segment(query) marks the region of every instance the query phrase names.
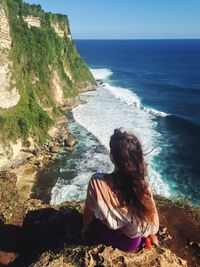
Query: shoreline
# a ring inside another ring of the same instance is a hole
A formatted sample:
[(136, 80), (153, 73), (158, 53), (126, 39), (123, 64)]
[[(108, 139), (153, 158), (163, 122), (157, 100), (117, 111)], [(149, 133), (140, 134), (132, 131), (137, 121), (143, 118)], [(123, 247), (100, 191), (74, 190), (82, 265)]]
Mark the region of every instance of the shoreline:
[[(71, 153), (74, 149), (74, 145), (75, 145), (77, 141), (73, 135), (66, 129), (68, 124), (72, 118), (72, 109), (78, 106), (87, 103), (80, 98), (80, 94), (84, 92), (91, 91), (95, 91), (97, 86), (92, 86), (88, 85), (85, 87), (79, 88), (79, 92), (78, 96), (71, 98), (65, 99), (63, 105), (59, 107), (62, 114), (57, 118), (53, 126), (51, 126), (48, 132), (51, 138), (51, 139), (44, 144), (44, 145), (32, 150), (24, 150), (25, 155), (22, 162), (17, 158), (21, 156), (20, 155), (15, 159), (13, 160), (15, 167), (13, 168), (9, 166), (1, 169), (4, 171), (10, 171), (16, 175), (17, 177), (16, 187), (22, 200), (26, 201), (29, 199), (37, 199), (41, 200), (44, 204), (50, 204), (51, 196), (51, 191), (57, 180), (57, 177), (48, 177), (48, 183), (46, 180), (48, 171), (55, 162), (59, 160), (58, 157), (59, 152), (63, 149), (67, 152)], [(45, 183), (45, 186), (40, 187)], [(12, 165), (13, 163), (9, 164)]]
[[(0, 208), (0, 227), (18, 227), (18, 230), (29, 231), (27, 243), (31, 245), (29, 250), (18, 254), (14, 252), (0, 251), (0, 263), (6, 264), (19, 261), (29, 261), (33, 267), (44, 266), (62, 266), (63, 262), (67, 262), (71, 266), (90, 266), (94, 263), (99, 266), (102, 262), (115, 265), (118, 261), (121, 267), (124, 263), (135, 265), (142, 267), (144, 263), (156, 267), (158, 263), (162, 266), (193, 267), (199, 266), (199, 246), (200, 238), (199, 234), (200, 216), (200, 208), (191, 207), (185, 201), (175, 201), (159, 196), (155, 196), (155, 200), (158, 207), (160, 222), (160, 229), (158, 234), (160, 242), (160, 247), (154, 247), (150, 250), (143, 250), (131, 256), (116, 249), (99, 245), (87, 243), (81, 243), (80, 237), (76, 233), (81, 229), (82, 216), (84, 201), (66, 201), (58, 205), (49, 205), (50, 189), (55, 181), (50, 168), (55, 166), (57, 159), (58, 148), (63, 149), (70, 148), (69, 153), (72, 149), (77, 140), (71, 138), (71, 146), (63, 146), (63, 138), (60, 139), (54, 136), (54, 145), (56, 145), (54, 152), (49, 152), (47, 148), (36, 151), (35, 155), (27, 163), (20, 166), (18, 176), (11, 169), (11, 173), (0, 173), (0, 194), (4, 201)], [(59, 118), (57, 130), (53, 129), (54, 135), (57, 131), (58, 136), (62, 133), (65, 138), (67, 133), (62, 130), (72, 118), (71, 110), (67, 109), (66, 114)], [(34, 257), (34, 246), (42, 248), (42, 252), (36, 260)], [(34, 196), (34, 185), (37, 192), (41, 189), (44, 199), (41, 200)], [(63, 240), (63, 236), (67, 233), (72, 238), (68, 240)], [(56, 252), (48, 252), (52, 247), (56, 249)], [(22, 188), (21, 192), (16, 186), (16, 182)], [(46, 192), (40, 187), (43, 182)], [(49, 170), (49, 180), (46, 175)], [(6, 236), (6, 231), (1, 233)], [(43, 175), (44, 181), (40, 180)], [(58, 140), (61, 145), (57, 145)], [(24, 178), (28, 176), (28, 181)], [(54, 237), (54, 231), (56, 231), (56, 235)], [(45, 234), (46, 239), (42, 238)], [(97, 252), (93, 252), (94, 248)]]
[(68, 110), (63, 116), (66, 116), (67, 120), (63, 125), (70, 137), (71, 145), (69, 146), (62, 145), (57, 153), (55, 153), (54, 158), (46, 163), (42, 168), (38, 169), (35, 179), (35, 183), (33, 184), (31, 192), (30, 197), (34, 199), (38, 199), (42, 201), (42, 203), (49, 204), (50, 204), (51, 198), (51, 191), (52, 189), (55, 185), (58, 179), (59, 175), (59, 170), (60, 169), (55, 166), (60, 163), (60, 159), (59, 156), (62, 152), (63, 155), (64, 153), (66, 158), (70, 157), (72, 152), (74, 151), (74, 147), (77, 142), (78, 142), (74, 135), (69, 132), (68, 129), (66, 129), (68, 125), (72, 119), (72, 110)]
[[(44, 168), (38, 170), (36, 174), (37, 177), (36, 178), (35, 182), (37, 183), (38, 179), (38, 178), (43, 180), (42, 183), (43, 184), (45, 179), (42, 179), (43, 174), (46, 178), (50, 178), (48, 179), (48, 183), (50, 179), (50, 187), (47, 187), (47, 188), (43, 186), (41, 190), (40, 185), (41, 187), (41, 183), (36, 184), (34, 182), (32, 189), (34, 189), (34, 192), (31, 193), (31, 196), (36, 197), (40, 196), (39, 199), (49, 204), (51, 192), (48, 191), (51, 190), (52, 190), (53, 186), (56, 184), (57, 178), (52, 178), (47, 172), (49, 173), (51, 169), (51, 165), (52, 161), (49, 161), (45, 166)], [(86, 101), (81, 99), (79, 95), (79, 101), (73, 106), (69, 109), (67, 109), (68, 113), (67, 117), (68, 119), (67, 123), (68, 123), (72, 120), (74, 120), (72, 113), (72, 109), (78, 106), (86, 103)], [(173, 197), (167, 197), (163, 195), (160, 196), (164, 196), (162, 197), (169, 199), (169, 201), (184, 201), (184, 197), (177, 197), (171, 196)], [(189, 201), (189, 200), (185, 201), (191, 206), (195, 208), (200, 208), (200, 206)], [(100, 79), (96, 79), (97, 84), (99, 85), (103, 84), (103, 80)], [(44, 190), (45, 191), (44, 195), (39, 193), (39, 195), (37, 191), (37, 187), (38, 187), (38, 191), (43, 191)], [(94, 91), (94, 89), (89, 89), (91, 90), (83, 90), (83, 93), (87, 91)], [(59, 159), (56, 158), (53, 162), (53, 164), (58, 160), (59, 162)], [(82, 126), (81, 126), (81, 127), (85, 128)]]
[[(77, 96), (78, 97), (66, 99), (65, 104), (60, 107), (61, 114), (50, 128), (48, 132), (51, 139), (41, 146), (35, 146), (30, 148), (26, 148), (21, 150), (16, 158), (0, 169), (0, 172), (9, 172), (14, 174), (17, 176), (16, 187), (22, 201), (26, 201), (33, 198), (37, 198), (37, 188), (40, 184), (39, 180), (42, 174), (46, 172), (51, 164), (57, 160), (58, 160), (58, 155), (60, 150), (63, 149), (67, 152), (73, 151), (75, 143), (77, 142), (73, 135), (65, 128), (71, 119), (71, 115), (72, 109), (81, 104), (86, 103)], [(84, 88), (83, 91), (91, 90), (95, 90), (93, 87), (91, 88)], [(55, 184), (56, 180), (52, 180), (52, 184)], [(47, 191), (51, 188), (45, 188), (45, 191)], [(45, 200), (44, 203), (48, 203), (50, 202)], [(46, 192), (44, 193), (46, 196)]]
[[(29, 199), (35, 198), (33, 190), (37, 185), (39, 183), (38, 179), (40, 179), (40, 174), (45, 173), (49, 166), (58, 159), (58, 154), (61, 149), (65, 149), (67, 151), (73, 151), (73, 147), (76, 142), (74, 138), (70, 133), (66, 131), (65, 127), (69, 121), (66, 115), (62, 115), (54, 126), (53, 130), (54, 134), (52, 137), (52, 139), (43, 146), (38, 148), (37, 151), (33, 151), (33, 155), (23, 164), (19, 166), (15, 169), (11, 171), (17, 175), (17, 181), (16, 186), (18, 191), (21, 198), (25, 201)], [(48, 186), (45, 190), (49, 190)]]

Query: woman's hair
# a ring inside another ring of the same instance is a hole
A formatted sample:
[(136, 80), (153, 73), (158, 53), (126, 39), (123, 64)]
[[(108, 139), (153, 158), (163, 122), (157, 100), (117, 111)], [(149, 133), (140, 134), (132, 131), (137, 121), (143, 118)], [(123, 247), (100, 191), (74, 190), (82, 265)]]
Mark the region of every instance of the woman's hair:
[(116, 169), (113, 174), (114, 178), (114, 182), (113, 186), (116, 193), (122, 206), (127, 206), (136, 216), (136, 218), (140, 220), (142, 224), (145, 222), (153, 223), (154, 205), (148, 188), (148, 184), (146, 180), (146, 166), (143, 155), (142, 147), (139, 141), (135, 135), (131, 133), (124, 131), (120, 128), (121, 129), (116, 129), (110, 139), (110, 144), (111, 156), (116, 166)]

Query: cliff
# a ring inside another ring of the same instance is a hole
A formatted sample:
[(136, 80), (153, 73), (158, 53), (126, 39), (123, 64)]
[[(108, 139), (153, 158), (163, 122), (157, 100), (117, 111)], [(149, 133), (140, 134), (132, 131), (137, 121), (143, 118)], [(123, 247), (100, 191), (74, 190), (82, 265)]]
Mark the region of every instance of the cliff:
[(73, 98), (77, 99), (79, 92), (86, 90), (93, 89), (95, 85), (95, 81), (88, 68), (80, 56), (72, 40), (67, 16), (58, 14), (45, 13), (39, 5), (30, 5), (20, 0), (0, 0), (0, 130), (0, 168), (17, 156), (22, 148), (44, 143), (48, 138), (48, 132), (49, 128), (60, 114), (59, 108), (68, 105), (69, 99)]
[(85, 240), (81, 239), (80, 232), (82, 224), (82, 214), (85, 203), (79, 202), (66, 202), (60, 205), (55, 206), (43, 204), (40, 200), (32, 199), (22, 200), (16, 189), (16, 174), (7, 172), (0, 172), (0, 197), (4, 200), (0, 206), (0, 265), (21, 267), (30, 266), (35, 267), (44, 266), (55, 267), (59, 266), (74, 267), (116, 266), (133, 267), (147, 267), (151, 266), (170, 267), (196, 267), (200, 266), (200, 210), (192, 207), (180, 202), (176, 202), (159, 197), (155, 197), (160, 219), (160, 229), (158, 234), (160, 245), (149, 249), (142, 248), (138, 253), (124, 253), (116, 249), (104, 246), (95, 242), (95, 235)]

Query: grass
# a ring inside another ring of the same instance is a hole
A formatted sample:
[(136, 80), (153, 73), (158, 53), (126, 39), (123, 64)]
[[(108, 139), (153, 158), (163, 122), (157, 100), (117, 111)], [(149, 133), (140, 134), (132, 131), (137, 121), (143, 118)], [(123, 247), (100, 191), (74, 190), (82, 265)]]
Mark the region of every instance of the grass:
[[(40, 5), (32, 5), (25, 3), (21, 0), (0, 0), (0, 2), (5, 7), (7, 15), (9, 19), (10, 31), (12, 42), (12, 48), (9, 52), (9, 58), (12, 63), (12, 81), (9, 88), (16, 87), (20, 94), (21, 98), (19, 103), (14, 107), (7, 110), (0, 110), (0, 117), (1, 139), (5, 142), (9, 140), (15, 141), (20, 137), (26, 142), (30, 135), (34, 138), (36, 142), (40, 144), (45, 142), (48, 137), (47, 131), (49, 127), (53, 122), (54, 118), (59, 115), (59, 111), (54, 99), (53, 94), (52, 73), (56, 70), (62, 82), (62, 88), (65, 98), (70, 97), (75, 97), (78, 93), (78, 85), (85, 81), (91, 82), (91, 84), (95, 84), (94, 79), (88, 68), (78, 53), (73, 42), (67, 36), (60, 38), (51, 25), (53, 23), (58, 23), (61, 30), (65, 30), (69, 33), (69, 24), (67, 16), (56, 14), (46, 13), (41, 9)], [(23, 18), (25, 16), (33, 16), (40, 17), (41, 21), (41, 27), (29, 27)], [(74, 79), (71, 81), (65, 72), (64, 66), (70, 71)], [(52, 109), (51, 116), (44, 111), (44, 107)]]

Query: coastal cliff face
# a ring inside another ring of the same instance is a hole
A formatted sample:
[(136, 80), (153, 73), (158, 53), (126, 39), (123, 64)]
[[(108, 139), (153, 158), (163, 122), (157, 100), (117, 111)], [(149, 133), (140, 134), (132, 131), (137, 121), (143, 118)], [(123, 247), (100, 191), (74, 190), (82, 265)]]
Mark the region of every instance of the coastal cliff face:
[(11, 41), (9, 21), (4, 9), (3, 6), (0, 6), (0, 108), (5, 109), (7, 109), (14, 106), (18, 103), (20, 99), (20, 95), (18, 91), (14, 88), (10, 90), (10, 85), (12, 81), (11, 78), (11, 74), (10, 70), (9, 70), (12, 65), (12, 63), (9, 59), (9, 54), (11, 47), (12, 39)]
[(23, 146), (44, 143), (48, 137), (48, 129), (59, 115), (59, 107), (67, 106), (69, 99), (77, 97), (79, 92), (95, 88), (95, 81), (88, 68), (78, 53), (72, 40), (67, 16), (57, 14), (45, 13), (39, 5), (30, 5), (25, 3), (21, 0), (0, 0), (0, 130), (0, 168), (5, 164), (7, 160), (12, 159), (16, 156)]

